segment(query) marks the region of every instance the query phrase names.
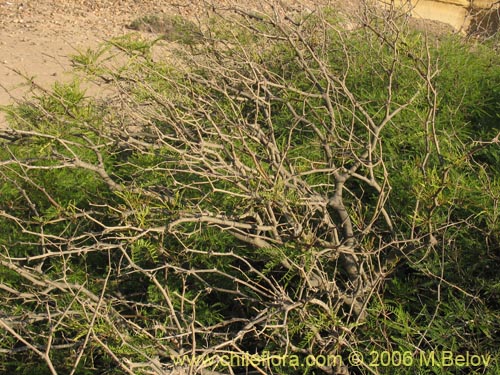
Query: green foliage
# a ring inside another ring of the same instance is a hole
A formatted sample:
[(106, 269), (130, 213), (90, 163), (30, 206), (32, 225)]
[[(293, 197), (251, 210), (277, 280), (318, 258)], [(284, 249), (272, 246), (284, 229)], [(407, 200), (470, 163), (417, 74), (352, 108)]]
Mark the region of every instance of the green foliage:
[[(492, 141), (499, 131), (500, 67), (496, 54), (488, 45), (471, 45), (452, 36), (429, 40), (402, 25), (401, 33), (365, 28), (339, 33), (339, 18), (330, 10), (322, 18), (310, 16), (298, 21), (304, 42), (272, 25), (271, 19), (253, 14), (239, 20), (239, 25), (210, 20), (212, 44), (198, 45), (202, 35), (197, 26), (179, 17), (147, 16), (133, 22), (131, 28), (165, 34), (165, 39), (198, 48), (199, 55), (177, 55), (185, 66), (152, 61), (153, 41), (130, 35), (114, 39), (96, 51), (85, 51), (72, 60), (89, 74), (115, 82), (131, 107), (128, 113), (111, 101), (103, 107), (80, 90), (78, 83), (56, 84), (52, 91), (11, 109), (10, 124), (18, 132), (15, 138), (0, 141), (0, 280), (6, 305), (1, 314), (18, 319), (35, 316), (18, 330), (37, 347), (45, 348), (49, 336), (65, 349), (50, 357), (62, 374), (69, 371), (84, 350), (74, 373), (120, 373), (115, 365), (164, 359), (171, 352), (235, 348), (252, 352), (266, 349), (275, 354), (292, 349), (304, 356), (311, 354), (384, 351), (413, 353), (448, 350), (457, 353), (491, 354), (496, 360), (489, 368), (454, 368), (455, 373), (496, 373), (499, 365), (499, 276), (497, 270), (500, 244), (498, 142)], [(329, 223), (325, 217), (339, 215), (322, 206), (312, 213), (305, 208), (305, 199), (280, 169), (301, 180), (312, 196), (331, 197), (336, 188), (334, 173), (359, 165), (358, 176), (372, 176), (381, 183), (385, 196), (363, 179), (347, 182), (345, 204), (356, 231), (357, 256), (374, 256), (367, 271), (381, 276), (371, 288), (366, 318), (353, 318), (342, 299), (323, 286), (311, 285), (314, 273), (330, 276), (331, 288), (351, 284), (341, 262), (341, 245), (326, 249), (321, 246), (343, 222)], [(49, 374), (43, 360), (10, 334), (0, 341), (2, 372)], [(244, 235), (259, 237), (262, 213), (271, 211), (279, 241), (271, 236), (267, 247), (252, 245)], [(379, 370), (386, 374), (446, 373), (438, 366)], [(383, 134), (373, 145), (369, 161), (360, 149), (374, 139), (376, 130)], [(125, 64), (107, 68), (111, 55), (123, 53)], [(378, 213), (383, 204), (395, 228), (389, 228)], [(193, 151), (199, 150), (215, 166), (210, 170)], [(319, 373), (319, 369), (287, 369), (288, 373)], [(238, 179), (228, 172), (239, 161)], [(288, 226), (293, 217), (305, 228)], [(327, 144), (334, 144), (333, 155), (327, 155)], [(91, 338), (85, 348), (79, 346), (87, 336)], [(388, 120), (387, 112), (402, 110)], [(219, 76), (214, 66), (227, 68)], [(272, 151), (261, 135), (276, 146)], [(236, 139), (229, 147), (221, 140)], [(429, 78), (426, 68), (438, 72)], [(356, 373), (370, 373), (361, 366)]]
[(96, 49), (89, 48), (85, 51), (80, 51), (76, 54), (71, 56), (71, 61), (73, 65), (76, 69), (82, 69), (90, 77), (95, 76), (99, 76), (105, 72), (106, 70), (101, 67), (102, 59), (110, 49), (110, 45), (104, 45)]
[(168, 41), (175, 42), (187, 45), (191, 45), (201, 41), (202, 34), (199, 28), (195, 23), (180, 16), (163, 14), (161, 15), (147, 15), (134, 20), (128, 27), (134, 30), (144, 31), (162, 35), (162, 38)]

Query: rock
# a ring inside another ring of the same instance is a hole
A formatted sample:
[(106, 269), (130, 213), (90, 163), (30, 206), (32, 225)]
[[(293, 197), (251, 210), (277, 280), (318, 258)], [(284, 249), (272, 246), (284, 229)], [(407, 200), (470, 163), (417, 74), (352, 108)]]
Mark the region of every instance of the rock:
[(442, 22), (451, 25), (455, 30), (465, 34), (469, 34), (482, 32), (491, 35), (499, 30), (500, 18), (500, 3), (496, 0), (443, 0), (439, 1), (433, 0), (410, 0), (410, 4), (407, 0), (378, 0), (382, 3), (387, 4), (387, 6), (395, 5), (407, 10), (410, 15), (416, 18), (425, 19)]
[[(482, 8), (485, 9), (492, 9), (493, 6), (494, 8), (495, 2), (496, 1), (488, 0), (472, 0), (471, 3), (471, 7), (474, 9)], [(499, 3), (497, 2), (496, 2), (497, 4)]]

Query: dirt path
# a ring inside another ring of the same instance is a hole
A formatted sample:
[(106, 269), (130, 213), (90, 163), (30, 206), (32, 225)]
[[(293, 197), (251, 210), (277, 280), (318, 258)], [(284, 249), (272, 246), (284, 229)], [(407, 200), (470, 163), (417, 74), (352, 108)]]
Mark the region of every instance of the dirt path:
[[(36, 84), (46, 88), (51, 86), (56, 80), (68, 80), (71, 66), (68, 56), (96, 45), (107, 38), (127, 32), (126, 25), (139, 14), (163, 11), (171, 11), (169, 1), (98, 0), (94, 1), (84, 0), (0, 0), (0, 105), (10, 104), (30, 93), (30, 87), (19, 73), (33, 79)], [(5, 121), (1, 116), (0, 124)]]
[[(33, 79), (40, 86), (48, 88), (56, 81), (68, 80), (71, 66), (68, 56), (91, 47), (108, 38), (130, 32), (126, 26), (137, 17), (148, 14), (167, 13), (178, 13), (191, 18), (201, 13), (203, 0), (0, 0), (0, 106), (10, 104), (30, 93), (30, 87), (18, 73), (23, 74)], [(217, 5), (222, 6), (235, 2), (247, 7), (263, 2), (255, 0), (216, 0)], [(314, 1), (297, 1), (289, 0), (294, 6), (306, 6)], [(0, 112), (0, 126), (5, 125), (5, 119)]]

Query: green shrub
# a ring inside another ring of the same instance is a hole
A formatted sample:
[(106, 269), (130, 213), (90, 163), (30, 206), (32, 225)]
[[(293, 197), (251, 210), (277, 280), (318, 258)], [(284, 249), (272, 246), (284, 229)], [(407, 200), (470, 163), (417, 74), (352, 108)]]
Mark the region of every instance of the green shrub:
[[(365, 19), (364, 26), (352, 31), (342, 30), (342, 21), (332, 10), (279, 18), (278, 14), (251, 14), (208, 20), (209, 36), (203, 44), (189, 40), (190, 50), (181, 47), (174, 61), (154, 62), (151, 56), (154, 43), (131, 35), (113, 40), (106, 46), (74, 58), (83, 70), (114, 85), (119, 98), (100, 105), (73, 85), (56, 85), (54, 92), (12, 109), (11, 128), (2, 132), (0, 206), (0, 274), (6, 306), (2, 314), (14, 326), (0, 343), (6, 369), (21, 371), (38, 366), (42, 372), (164, 373), (174, 365), (171, 355), (207, 356), (246, 352), (296, 355), (304, 364), (308, 356), (340, 355), (347, 366), (274, 366), (264, 363), (250, 365), (268, 373), (304, 374), (341, 372), (395, 374), (496, 373), (498, 369), (498, 250), (499, 246), (498, 103), (500, 67), (488, 45), (471, 45), (454, 37), (426, 38), (396, 18)], [(422, 354), (445, 351), (492, 356), (489, 366), (444, 366), (417, 362)], [(146, 17), (134, 23), (134, 28), (169, 33), (172, 41), (199, 32), (183, 19)], [(403, 353), (412, 366), (374, 366), (371, 360), (379, 353)], [(366, 356), (359, 366), (346, 363), (355, 350)], [(229, 373), (220, 363), (208, 362), (211, 370)], [(122, 65), (108, 65), (110, 57), (117, 54)], [(51, 342), (48, 357), (43, 352)]]
[(198, 26), (193, 22), (179, 16), (172, 16), (164, 14), (160, 15), (147, 15), (133, 21), (129, 26), (130, 29), (148, 32), (156, 34), (161, 34), (163, 39), (173, 42), (176, 42), (187, 45), (192, 45), (201, 41), (203, 35), (202, 34)]

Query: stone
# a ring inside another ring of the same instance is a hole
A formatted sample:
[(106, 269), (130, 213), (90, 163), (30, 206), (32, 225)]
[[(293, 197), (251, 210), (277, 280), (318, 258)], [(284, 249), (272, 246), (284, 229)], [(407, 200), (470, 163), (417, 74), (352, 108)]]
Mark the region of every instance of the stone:
[(478, 8), (487, 9), (491, 9), (495, 8), (495, 3), (498, 10), (498, 2), (490, 0), (472, 0), (471, 3), (471, 8), (475, 9)]
[(393, 4), (407, 10), (412, 17), (423, 19), (437, 21), (451, 25), (455, 30), (465, 34), (477, 33), (483, 31), (489, 34), (493, 34), (499, 30), (500, 18), (500, 3), (496, 0), (443, 0), (439, 1), (433, 0), (402, 0), (377, 0), (387, 5)]

